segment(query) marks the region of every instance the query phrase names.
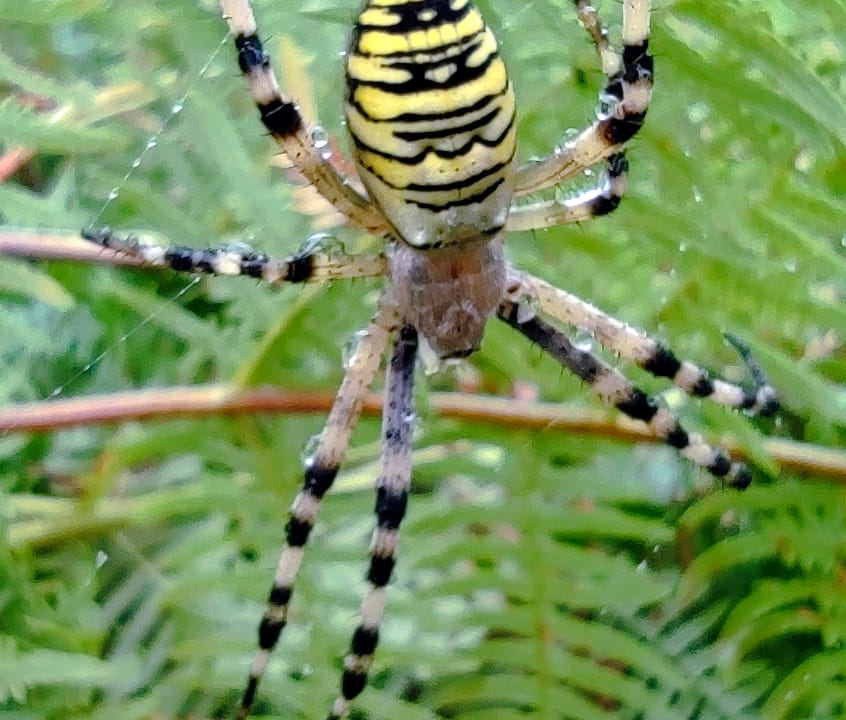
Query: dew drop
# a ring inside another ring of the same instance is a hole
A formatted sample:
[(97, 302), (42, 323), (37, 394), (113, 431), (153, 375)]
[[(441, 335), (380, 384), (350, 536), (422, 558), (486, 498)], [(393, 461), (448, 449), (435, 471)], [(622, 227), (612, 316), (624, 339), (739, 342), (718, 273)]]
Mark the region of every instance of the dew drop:
[(342, 346), (342, 365), (344, 370), (348, 370), (351, 365), (356, 352), (361, 342), (367, 334), (367, 330), (360, 330), (349, 336)]
[(586, 353), (591, 353), (594, 349), (594, 338), (588, 333), (580, 332), (576, 334), (573, 340), (574, 347), (579, 350)]
[(408, 412), (403, 418), (403, 422), (408, 425), (413, 426), (418, 422), (419, 418), (416, 412)]
[(114, 200), (118, 197), (120, 193), (119, 188), (115, 187), (117, 188), (112, 188), (108, 195), (108, 200), (110, 201)]
[(146, 144), (146, 149), (151, 149), (156, 147), (158, 143), (156, 138), (151, 138)]
[(298, 249), (296, 255), (300, 256), (313, 254), (318, 252), (330, 255), (345, 254), (345, 248), (341, 240), (330, 233), (315, 233), (308, 237), (301, 245)]
[(173, 115), (179, 114), (184, 108), (184, 105), (181, 103), (177, 103), (172, 106), (171, 110)]
[(223, 249), (228, 252), (240, 254), (245, 256), (255, 254), (254, 248), (249, 244), (242, 241), (233, 241), (225, 245)]
[(609, 119), (615, 115), (621, 103), (620, 98), (613, 94), (609, 93), (601, 93), (596, 108), (596, 116), (599, 121), (603, 121)]
[(517, 314), (517, 320), (520, 324), (528, 322), (535, 318), (540, 308), (540, 302), (536, 295), (527, 295), (522, 298), (518, 305)]
[(141, 163), (141, 158), (137, 158), (132, 162), (131, 166), (132, 168), (136, 168), (140, 167)]
[(311, 133), (312, 144), (318, 152), (324, 161), (328, 161), (331, 157), (332, 153), (329, 136), (326, 130), (320, 126), (315, 126)]
[(636, 572), (639, 573), (644, 573), (648, 568), (648, 564), (646, 560), (644, 558), (636, 567)]
[(420, 336), (419, 341), (419, 360), (425, 374), (432, 375), (438, 372), (441, 366), (441, 358), (431, 346), (424, 336)]
[(320, 441), (320, 435), (317, 434), (310, 437), (307, 441), (301, 453), (301, 459), (305, 470), (311, 468), (314, 464), (314, 457), (319, 447)]

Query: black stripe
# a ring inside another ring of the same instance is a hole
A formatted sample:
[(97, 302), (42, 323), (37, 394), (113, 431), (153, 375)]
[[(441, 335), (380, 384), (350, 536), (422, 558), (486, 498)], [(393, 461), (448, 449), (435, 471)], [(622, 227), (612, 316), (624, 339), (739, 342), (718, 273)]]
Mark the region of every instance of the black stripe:
[(269, 56), (264, 50), (261, 42), (257, 35), (239, 36), (235, 38), (235, 45), (238, 51), (238, 62), (242, 73), (248, 74), (255, 68), (269, 66)]
[(435, 184), (426, 184), (412, 183), (405, 187), (399, 187), (387, 184), (395, 189), (408, 191), (421, 192), (448, 192), (454, 190), (460, 190), (468, 188), (476, 184), (486, 178), (496, 174), (508, 165), (508, 162), (501, 163), (488, 167), (474, 175), (466, 178), (451, 182)]
[(620, 177), (626, 174), (629, 170), (629, 164), (624, 152), (620, 152), (609, 156), (606, 160), (606, 171), (609, 177), (614, 178)]
[(658, 411), (658, 407), (652, 398), (636, 388), (631, 388), (630, 395), (626, 400), (616, 403), (616, 407), (623, 412), (633, 418), (647, 422), (651, 420)]
[[(208, 267), (208, 263), (198, 262), (197, 251), (191, 248), (176, 246), (167, 250), (165, 254), (165, 259), (169, 266), (175, 271), (188, 272), (200, 272), (204, 267)], [(105, 243), (104, 247), (109, 247)]]
[[(757, 391), (743, 388), (743, 399), (741, 405), (741, 409), (749, 409), (755, 406), (758, 402), (757, 395)], [(766, 405), (759, 411), (759, 414), (765, 417), (775, 412), (778, 408), (778, 401), (776, 400), (774, 406)]]
[(683, 449), (689, 445), (689, 437), (686, 431), (676, 422), (676, 426), (667, 435), (665, 439), (669, 445), (679, 450)]
[(414, 205), (422, 209), (438, 212), (454, 207), (461, 207), (481, 202), (490, 195), (504, 182), (504, 178), (500, 178), (483, 190), (473, 195), (438, 204), (424, 203), (410, 198), (406, 198), (406, 202)]
[(599, 126), (599, 134), (611, 145), (623, 144), (632, 138), (640, 129), (643, 126), (646, 113), (642, 112), (640, 113), (628, 113), (622, 118), (610, 118), (601, 122)]
[[(249, 710), (254, 700), (258, 685), (258, 678), (250, 675), (247, 686), (242, 697), (241, 704), (241, 710)], [(243, 716), (246, 717), (246, 713), (239, 712), (238, 718)]]
[(296, 518), (291, 516), (286, 525), (286, 541), (288, 546), (293, 547), (303, 547), (306, 543), (312, 527), (311, 523)]
[(709, 397), (714, 391), (714, 383), (708, 376), (702, 373), (694, 385), (690, 390), (690, 394), (696, 397)]
[(623, 53), (624, 72), (623, 76), (626, 81), (630, 83), (634, 83), (646, 79), (651, 81), (651, 78), (654, 73), (654, 61), (652, 56), (648, 52), (648, 40), (644, 40), (641, 45), (630, 45), (624, 46)]
[(476, 32), (462, 37), (455, 41), (441, 45), (429, 47), (419, 52), (410, 52), (405, 50), (386, 53), (372, 53), (363, 51), (359, 46), (351, 47), (350, 54), (367, 59), (376, 57), (386, 59), (394, 59), (407, 58), (411, 61), (418, 55), (426, 54), (430, 56), (447, 53), (452, 50), (462, 47), (468, 43), (474, 41), (481, 35), (485, 33), (486, 26)]
[(258, 631), (259, 641), (259, 647), (264, 650), (268, 650), (273, 648), (277, 642), (282, 630), (286, 624), (285, 621), (276, 620), (272, 620), (264, 616), (260, 623)]
[(751, 484), (752, 478), (751, 472), (747, 466), (743, 465), (736, 474), (731, 483), (732, 487), (741, 490), (746, 489)]
[(398, 123), (405, 122), (409, 123), (433, 121), (446, 119), (454, 117), (461, 117), (481, 109), (508, 92), (509, 84), (507, 78), (501, 90), (483, 97), (469, 106), (461, 107), (448, 111), (429, 113), (416, 113), (408, 112), (385, 118), (373, 118), (351, 95), (347, 97), (347, 102), (351, 105), (368, 121), (376, 123)]
[[(420, 2), (410, 2), (403, 5), (386, 8), (389, 12), (399, 16), (398, 21), (391, 26), (372, 26), (357, 22), (354, 27), (353, 42), (357, 46), (360, 36), (366, 32), (372, 31), (391, 34), (405, 34), (415, 30), (428, 30), (438, 25), (456, 23), (465, 17), (472, 9), (472, 4), (468, 3), (462, 8), (455, 10), (445, 0), (424, 0)], [(436, 14), (432, 19), (424, 22), (419, 19), (420, 10), (434, 10)]]
[(247, 255), (242, 256), (240, 266), (240, 271), (243, 275), (261, 279), (269, 258), (262, 253), (252, 253)]
[(366, 628), (359, 626), (354, 633), (351, 643), (350, 651), (352, 654), (361, 656), (372, 655), (378, 643), (378, 630)]
[(381, 557), (373, 556), (371, 558), (370, 565), (366, 579), (376, 587), (384, 587), (389, 582), (391, 573), (395, 564), (395, 559), (393, 556), (389, 557)]
[(323, 467), (316, 464), (312, 464), (306, 468), (303, 489), (311, 494), (317, 499), (321, 499), (325, 493), (332, 485), (337, 474), (338, 469), (335, 467)]
[(731, 468), (731, 462), (726, 456), (720, 453), (712, 463), (707, 466), (707, 470), (716, 477), (723, 477), (728, 474)]
[(377, 516), (377, 523), (378, 527), (388, 530), (394, 530), (399, 527), (406, 511), (407, 506), (408, 496), (406, 492), (394, 493), (383, 487), (377, 489), (377, 497), (375, 509)]
[(489, 113), (462, 125), (449, 126), (438, 129), (415, 131), (394, 131), (393, 135), (397, 138), (405, 141), (412, 142), (423, 140), (448, 137), (472, 131), (478, 128), (486, 126), (493, 121), (496, 116), (500, 113), (500, 108), (495, 108)]
[(661, 377), (674, 378), (681, 367), (681, 363), (671, 350), (659, 345), (649, 359), (641, 365), (644, 369), (657, 377)]
[(304, 282), (312, 277), (314, 268), (314, 257), (310, 254), (306, 254), (292, 257), (288, 262), (286, 280), (293, 283)]
[(344, 698), (348, 700), (352, 700), (360, 694), (366, 685), (367, 677), (366, 673), (360, 672), (345, 671), (342, 678), (342, 686), (341, 691)]
[(595, 198), (590, 204), (591, 214), (597, 217), (609, 214), (615, 210), (619, 205), (621, 201), (621, 196), (616, 194), (609, 195), (601, 195)]
[(489, 148), (498, 147), (510, 131), (517, 115), (513, 113), (508, 124), (500, 135), (492, 140), (488, 140), (475, 134), (465, 145), (453, 150), (447, 150), (431, 147), (427, 148), (413, 156), (398, 156), (373, 147), (366, 144), (351, 130), (349, 134), (359, 152), (367, 152), (408, 165), (416, 165), (422, 163), (427, 155), (431, 153), (442, 159), (453, 159), (471, 151), (474, 145), (479, 144)]
[[(467, 56), (474, 49), (470, 48), (467, 52), (453, 58), (428, 64), (410, 63), (392, 63), (391, 68), (405, 71), (410, 75), (409, 79), (403, 82), (367, 81), (348, 77), (348, 86), (351, 93), (355, 92), (358, 87), (366, 87), (375, 88), (392, 95), (407, 95), (424, 93), (428, 91), (458, 88), (483, 76), (487, 71), (492, 62), (499, 57), (498, 50), (493, 50), (480, 65), (468, 66), (465, 61)], [(453, 64), (457, 66), (454, 72), (444, 81), (436, 81), (426, 76), (426, 72), (436, 67)]]
[(292, 587), (287, 587), (273, 586), (268, 597), (268, 603), (272, 605), (281, 606), (287, 605), (290, 601), (292, 593)]
[(287, 102), (278, 97), (265, 104), (257, 104), (261, 116), (261, 120), (267, 129), (276, 136), (285, 137), (295, 134), (302, 126), (302, 119), (295, 105), (291, 102)]

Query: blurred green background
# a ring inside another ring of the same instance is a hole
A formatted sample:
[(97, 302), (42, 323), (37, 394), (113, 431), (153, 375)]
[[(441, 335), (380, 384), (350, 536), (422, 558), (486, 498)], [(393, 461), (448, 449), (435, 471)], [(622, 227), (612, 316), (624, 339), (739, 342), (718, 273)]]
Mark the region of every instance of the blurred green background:
[[(676, 352), (737, 381), (745, 371), (721, 334), (729, 330), (750, 343), (787, 405), (778, 420), (759, 421), (666, 393), (687, 424), (715, 439), (728, 434), (759, 461), (754, 486), (742, 494), (713, 487), (713, 480), (665, 448), (441, 419), (427, 406), (427, 391), (464, 389), (507, 396), (517, 392), (579, 408), (597, 406), (590, 393), (506, 327), (492, 322), (482, 350), (465, 367), (420, 380), (414, 491), (371, 684), (356, 704), (357, 719), (846, 718), (846, 497), (835, 480), (780, 472), (762, 451), (761, 436), (786, 437), (842, 449), (846, 435), (846, 3), (841, 0), (669, 0), (652, 12), (657, 86), (646, 126), (630, 147), (630, 191), (617, 213), (588, 225), (510, 237), (512, 260), (670, 343)], [(301, 451), (323, 420), (311, 414), (148, 421), (0, 438), (0, 718), (226, 718), (239, 697), (291, 499), (301, 481)], [(114, 186), (121, 192), (98, 219), (123, 231), (155, 232), (175, 243), (202, 246), (244, 238), (266, 253), (289, 255), (315, 230), (251, 107), (228, 43), (199, 76), (225, 32), (213, 2), (0, 1), (0, 154), (26, 150), (25, 161), (0, 184), (0, 227), (74, 232), (93, 221)], [(205, 279), (193, 286), (170, 274), (0, 257), (0, 406), (65, 397), (236, 379), (329, 393), (340, 383), (342, 347), (373, 313), (377, 281), (276, 291), (245, 280)], [(292, 618), (259, 693), (257, 716), (292, 720), (326, 716), (363, 589), (378, 449), (378, 420), (367, 418), (356, 432), (347, 467), (321, 514), (294, 597)], [(568, 0), (479, 3), (501, 41), (519, 99), (522, 159), (543, 154), (591, 120), (602, 80), (595, 54)], [(341, 138), (341, 53), (357, 1), (255, 2), (260, 25), (274, 57), (289, 56), (287, 82), (315, 99), (321, 124)], [(375, 242), (343, 229), (333, 231), (349, 250), (376, 249)], [(620, 34), (620, 4), (599, 3), (614, 38)], [(666, 386), (624, 366), (643, 387), (660, 393)], [(154, 134), (157, 142), (125, 183), (131, 164)]]

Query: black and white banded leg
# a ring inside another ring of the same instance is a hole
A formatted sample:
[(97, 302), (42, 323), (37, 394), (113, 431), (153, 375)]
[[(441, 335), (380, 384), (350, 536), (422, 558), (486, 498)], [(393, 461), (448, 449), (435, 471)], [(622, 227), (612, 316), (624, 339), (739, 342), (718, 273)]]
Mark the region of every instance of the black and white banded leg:
[(624, 154), (620, 152), (607, 157), (606, 167), (600, 181), (596, 187), (566, 200), (548, 200), (512, 208), (506, 225), (507, 231), (536, 230), (566, 224), (582, 222), (613, 212), (619, 205), (627, 187), (628, 163)]
[(239, 66), (246, 79), (264, 125), (294, 165), (322, 196), (355, 225), (379, 237), (388, 237), (393, 233), (384, 217), (371, 202), (354, 190), (348, 181), (338, 173), (316, 144), (313, 132), (309, 130), (293, 99), (282, 92), (258, 33), (256, 21), (248, 0), (220, 0), (221, 11), (235, 40)]
[(577, 348), (565, 334), (547, 322), (533, 315), (529, 308), (520, 309), (519, 303), (507, 301), (500, 306), (498, 316), (554, 357), (591, 387), (604, 403), (614, 406), (630, 417), (644, 422), (655, 436), (678, 450), (682, 456), (709, 471), (712, 475), (737, 488), (746, 488), (751, 480), (751, 474), (744, 463), (732, 461), (724, 450), (710, 446), (700, 434), (686, 432), (669, 410), (658, 405), (654, 400), (637, 388), (623, 375), (590, 352)]
[(197, 249), (180, 246), (167, 247), (146, 239), (132, 236), (118, 236), (108, 227), (84, 229), (81, 234), (84, 239), (122, 255), (137, 259), (141, 267), (166, 268), (182, 273), (236, 276), (241, 275), (258, 279), (273, 286), (286, 283), (323, 282), (344, 278), (379, 277), (387, 273), (387, 260), (383, 254), (357, 255), (322, 251), (311, 243), (306, 243), (303, 250), (286, 259), (274, 258), (254, 250), (245, 244), (237, 243), (217, 248)]
[(594, 6), (587, 0), (574, 0), (578, 19), (583, 28), (587, 31), (597, 50), (600, 60), (602, 72), (609, 80), (622, 71), (622, 58), (610, 44), (607, 31), (603, 25)]
[(400, 524), (405, 514), (411, 478), (413, 418), (413, 375), (418, 346), (417, 332), (412, 326), (404, 326), (396, 342), (388, 371), (383, 413), (381, 469), (377, 484), (376, 523), (370, 548), (370, 565), (367, 577), (368, 587), (361, 606), (360, 622), (353, 635), (349, 652), (345, 658), (340, 694), (334, 703), (327, 720), (339, 720), (347, 715), (351, 701), (363, 690), (376, 646), (385, 606), (386, 587), (395, 564)]
[(514, 298), (518, 286), (526, 296), (536, 298), (542, 312), (594, 337), (602, 346), (658, 377), (667, 378), (691, 396), (707, 399), (723, 406), (740, 409), (764, 416), (773, 415), (779, 408), (778, 396), (745, 346), (732, 336), (726, 338), (738, 350), (752, 377), (753, 385), (749, 388), (714, 377), (691, 362), (678, 359), (670, 349), (639, 330), (608, 315), (586, 301), (530, 274), (509, 268), (509, 287), (516, 289), (510, 294)]
[(531, 162), (519, 168), (515, 178), (515, 196), (520, 196), (554, 186), (577, 175), (585, 169), (618, 152), (641, 128), (651, 99), (653, 80), (653, 57), (648, 53), (650, 5), (649, 0), (623, 0), (623, 20), (622, 29), (623, 49), (620, 66), (616, 66), (608, 57), (610, 48), (593, 9), (586, 11), (586, 3), (576, 0), (575, 5), (581, 21), (595, 22), (596, 31), (586, 24), (599, 50), (603, 70), (606, 74), (617, 69), (600, 95), (601, 108), (593, 124), (546, 158)]
[(342, 382), (313, 454), (307, 461), (302, 489), (293, 502), (286, 528), (285, 545), (280, 556), (267, 602), (267, 606), (258, 629), (258, 651), (250, 668), (248, 680), (237, 715), (240, 720), (248, 717), (259, 682), (265, 671), (271, 654), (287, 621), (288, 608), (295, 579), (301, 563), (306, 542), (316, 519), (322, 498), (332, 485), (346, 452), (352, 432), (359, 416), (364, 398), (379, 367), (382, 354), (400, 321), (395, 307), (383, 297), (378, 311), (362, 336), (350, 360)]

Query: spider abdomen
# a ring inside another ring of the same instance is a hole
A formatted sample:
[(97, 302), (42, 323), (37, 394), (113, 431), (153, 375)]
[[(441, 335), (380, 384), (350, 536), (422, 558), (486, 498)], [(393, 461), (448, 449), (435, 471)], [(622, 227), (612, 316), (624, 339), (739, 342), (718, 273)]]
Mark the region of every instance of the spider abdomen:
[(504, 227), (513, 193), (512, 183), (515, 142), (515, 113), (513, 92), (493, 35), (470, 0), (368, 0), (355, 25), (347, 61), (347, 92), (345, 112), (357, 167), (373, 201), (377, 203), (404, 241), (417, 248), (432, 248), (496, 236)]

